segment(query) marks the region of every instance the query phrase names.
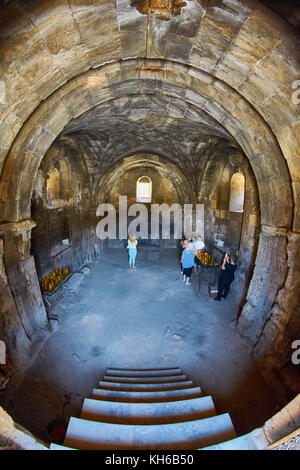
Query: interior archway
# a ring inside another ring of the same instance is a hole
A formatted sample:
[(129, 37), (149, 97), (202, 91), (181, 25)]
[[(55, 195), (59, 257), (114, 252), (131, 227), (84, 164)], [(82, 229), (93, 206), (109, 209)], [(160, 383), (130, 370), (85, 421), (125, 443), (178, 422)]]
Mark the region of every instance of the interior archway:
[[(133, 5), (87, 3), (75, 0), (70, 2), (57, 1), (52, 7), (43, 2), (36, 5), (8, 1), (3, 9), (2, 22), (0, 101), (1, 120), (0, 171), (0, 235), (2, 244), (0, 280), (3, 284), (3, 320), (0, 324), (8, 346), (10, 366), (14, 365), (18, 372), (13, 380), (20, 381), (33, 355), (33, 345), (39, 336), (45, 339), (50, 335), (48, 314), (38, 284), (45, 273), (60, 263), (71, 264), (74, 271), (100, 256), (106, 246), (95, 238), (96, 209), (99, 202), (108, 202), (117, 182), (129, 172), (147, 168), (158, 173), (172, 184), (180, 203), (204, 203), (207, 241), (216, 251), (215, 242), (224, 238), (230, 249), (238, 252), (241, 260), (234, 294), (240, 306), (235, 321), (236, 332), (246, 339), (259, 366), (271, 372), (289, 364), (290, 345), (300, 332), (297, 311), (299, 292), (297, 247), (299, 242), (299, 150), (297, 108), (291, 99), (291, 87), (297, 78), (299, 66), (295, 52), (299, 40), (292, 19), (277, 6), (270, 9), (267, 2), (237, 1), (225, 2), (188, 1), (179, 14), (162, 19), (159, 12), (141, 12)], [(243, 213), (232, 215), (221, 182), (226, 172), (241, 171), (245, 176), (245, 197)], [(51, 241), (51, 218), (57, 209), (57, 218), (67, 220), (68, 230)], [(44, 176), (55, 171), (61, 175), (58, 192), (58, 177), (48, 190), (52, 199), (61, 200), (51, 209), (45, 204), (47, 189)], [(61, 246), (64, 239), (70, 240), (70, 246)]]

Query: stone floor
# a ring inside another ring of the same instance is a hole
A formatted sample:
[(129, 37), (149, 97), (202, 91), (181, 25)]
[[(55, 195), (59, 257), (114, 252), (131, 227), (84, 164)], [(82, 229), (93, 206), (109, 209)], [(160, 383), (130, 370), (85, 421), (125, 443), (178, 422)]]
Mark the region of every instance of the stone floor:
[(35, 363), (9, 403), (7, 410), (17, 422), (31, 431), (37, 437), (47, 441), (45, 430), (47, 423), (58, 417), (68, 420), (70, 416), (79, 416), (83, 398), (88, 396), (108, 366), (136, 368), (179, 366), (207, 394), (212, 396), (218, 413), (229, 412), (238, 434), (243, 434), (261, 425), (281, 407), (275, 400), (257, 372), (244, 341), (233, 328), (238, 308), (232, 296), (221, 302), (215, 302), (208, 295), (208, 286), (203, 282), (199, 296), (197, 290), (199, 276), (193, 275), (191, 287), (183, 284), (179, 269), (177, 253), (174, 249), (159, 251), (141, 248), (138, 253), (136, 270), (129, 269), (126, 250), (111, 249), (89, 267), (90, 271), (75, 290), (66, 294), (54, 309), (59, 321), (59, 327), (46, 343)]

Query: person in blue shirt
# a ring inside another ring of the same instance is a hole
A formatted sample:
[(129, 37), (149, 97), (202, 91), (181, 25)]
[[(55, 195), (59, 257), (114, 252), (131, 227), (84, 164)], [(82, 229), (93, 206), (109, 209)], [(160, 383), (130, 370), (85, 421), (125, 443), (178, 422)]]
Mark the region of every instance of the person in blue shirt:
[(138, 243), (134, 234), (130, 236), (128, 240), (127, 248), (129, 251), (129, 264), (130, 268), (135, 268), (135, 261), (137, 253), (137, 245)]
[(192, 272), (194, 265), (195, 250), (192, 243), (188, 243), (185, 249), (183, 250), (181, 260), (183, 272), (183, 281), (184, 281), (186, 285), (191, 285), (190, 280)]
[(189, 243), (187, 239), (183, 238), (182, 237), (180, 248), (180, 257), (179, 255), (180, 262), (180, 266), (181, 274), (183, 274), (182, 259), (182, 254), (184, 250), (187, 246), (188, 242)]

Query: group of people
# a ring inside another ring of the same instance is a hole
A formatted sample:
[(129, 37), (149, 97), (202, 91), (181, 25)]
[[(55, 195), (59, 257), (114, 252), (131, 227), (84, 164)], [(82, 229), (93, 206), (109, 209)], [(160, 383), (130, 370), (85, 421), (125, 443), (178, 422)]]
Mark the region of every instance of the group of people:
[(181, 244), (181, 258), (180, 262), (181, 266), (181, 272), (183, 275), (183, 280), (186, 285), (191, 285), (190, 280), (193, 269), (198, 270), (200, 262), (196, 255), (196, 254), (205, 251), (205, 245), (203, 241), (201, 236), (197, 236), (199, 237), (194, 237), (190, 239), (182, 239)]
[[(201, 263), (196, 255), (205, 251), (205, 244), (203, 241), (201, 235), (188, 239), (181, 239), (181, 254), (180, 258), (181, 272), (183, 276), (183, 282), (187, 285), (191, 285), (190, 281), (193, 270), (197, 272), (200, 268)], [(218, 295), (213, 299), (220, 302), (222, 298), (226, 298), (229, 292), (231, 283), (234, 279), (234, 273), (237, 267), (236, 265), (234, 256), (226, 253), (223, 259), (221, 269), (221, 277), (218, 290)], [(135, 235), (130, 235), (128, 241), (127, 247), (129, 254), (129, 264), (130, 268), (134, 269), (137, 252), (137, 246), (138, 242)]]
[[(205, 245), (201, 236), (200, 236), (189, 239), (183, 239), (181, 242), (181, 272), (183, 275), (183, 281), (187, 285), (191, 284), (190, 280), (193, 270), (198, 271), (201, 264), (199, 258), (195, 255), (205, 251)], [(225, 253), (222, 261), (221, 272), (221, 277), (218, 290), (218, 295), (213, 299), (220, 302), (223, 297), (225, 300), (228, 295), (232, 281), (234, 280), (234, 273), (237, 267), (235, 262), (235, 258), (233, 255)]]

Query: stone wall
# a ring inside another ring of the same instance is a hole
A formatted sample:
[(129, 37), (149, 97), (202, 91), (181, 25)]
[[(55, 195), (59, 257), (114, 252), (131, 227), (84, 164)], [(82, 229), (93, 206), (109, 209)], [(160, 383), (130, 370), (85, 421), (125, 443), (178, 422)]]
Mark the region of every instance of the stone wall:
[[(31, 252), (35, 259), (39, 281), (49, 273), (58, 268), (68, 268), (72, 272), (79, 270), (84, 264), (92, 261), (99, 253), (96, 236), (96, 208), (90, 195), (89, 185), (90, 181), (81, 155), (76, 155), (75, 164), (72, 149), (53, 145), (44, 159), (39, 170), (34, 187), (31, 205), (32, 217), (37, 225), (32, 229), (31, 246)], [(59, 199), (51, 199), (47, 191), (47, 180), (50, 170), (55, 164), (60, 170), (60, 195)], [(64, 171), (61, 170), (63, 162)]]
[[(140, 177), (145, 176), (151, 178), (152, 190), (152, 194), (151, 203), (142, 202), (146, 208), (148, 213), (147, 223), (148, 222), (147, 238), (139, 237), (139, 246), (146, 246), (167, 247), (176, 248), (178, 244), (178, 240), (174, 239), (174, 229), (173, 216), (171, 213), (170, 240), (162, 240), (162, 223), (160, 223), (160, 235), (159, 239), (151, 239), (151, 204), (166, 204), (171, 207), (173, 203), (178, 204), (179, 202), (178, 195), (171, 180), (166, 176), (155, 169), (150, 167), (131, 169), (123, 174), (121, 178), (112, 188), (107, 201), (115, 206), (117, 217), (119, 217), (119, 196), (127, 196), (128, 211), (132, 205), (137, 203), (136, 192), (137, 182)], [(109, 241), (108, 246), (122, 247), (126, 246), (126, 241), (119, 241)], [(131, 222), (136, 216), (128, 216), (128, 228)], [(119, 232), (117, 227), (117, 234)]]
[[(32, 196), (42, 162), (53, 142), (67, 149), (72, 163), (79, 161), (78, 175), (83, 172), (89, 194), (81, 193), (83, 203), (79, 208), (83, 225), (90, 224), (89, 212), (109, 189), (120, 166), (129, 170), (132, 156), (143, 155), (169, 173), (178, 188), (189, 188), (188, 194), (197, 202), (200, 191), (213, 195), (217, 179), (209, 178), (232, 146), (245, 154), (255, 177), (260, 211), (244, 213), (240, 248), (242, 260), (247, 260), (243, 283), (249, 289), (238, 321), (238, 331), (249, 339), (258, 360), (275, 356), (277, 365), (288, 356), (290, 343), (299, 335), (299, 268), (298, 263), (300, 216), (299, 204), (300, 184), (298, 97), (297, 84), (299, 77), (299, 38), (297, 34), (298, 16), (286, 12), (290, 4), (294, 12), (295, 2), (287, 0), (284, 8), (266, 1), (239, 0), (210, 2), (190, 0), (178, 13), (162, 19), (160, 11), (143, 15), (128, 1), (115, 3), (94, 1), (66, 0), (30, 2), (8, 0), (1, 6), (0, 25), (0, 216), (3, 257), (1, 269), (2, 324), (10, 345), (18, 337), (18, 344), (32, 342), (37, 332), (45, 327), (46, 320), (30, 250)], [(214, 205), (217, 193), (205, 200), (208, 225), (215, 223), (216, 210), (227, 210)], [(68, 215), (76, 224), (78, 203), (72, 200), (70, 205), (62, 204)], [(78, 232), (78, 251), (71, 256), (79, 260), (79, 252), (94, 244), (86, 233), (87, 245), (80, 245)], [(227, 228), (237, 227), (237, 222), (231, 216)], [(179, 189), (180, 200), (184, 201), (185, 192)]]

